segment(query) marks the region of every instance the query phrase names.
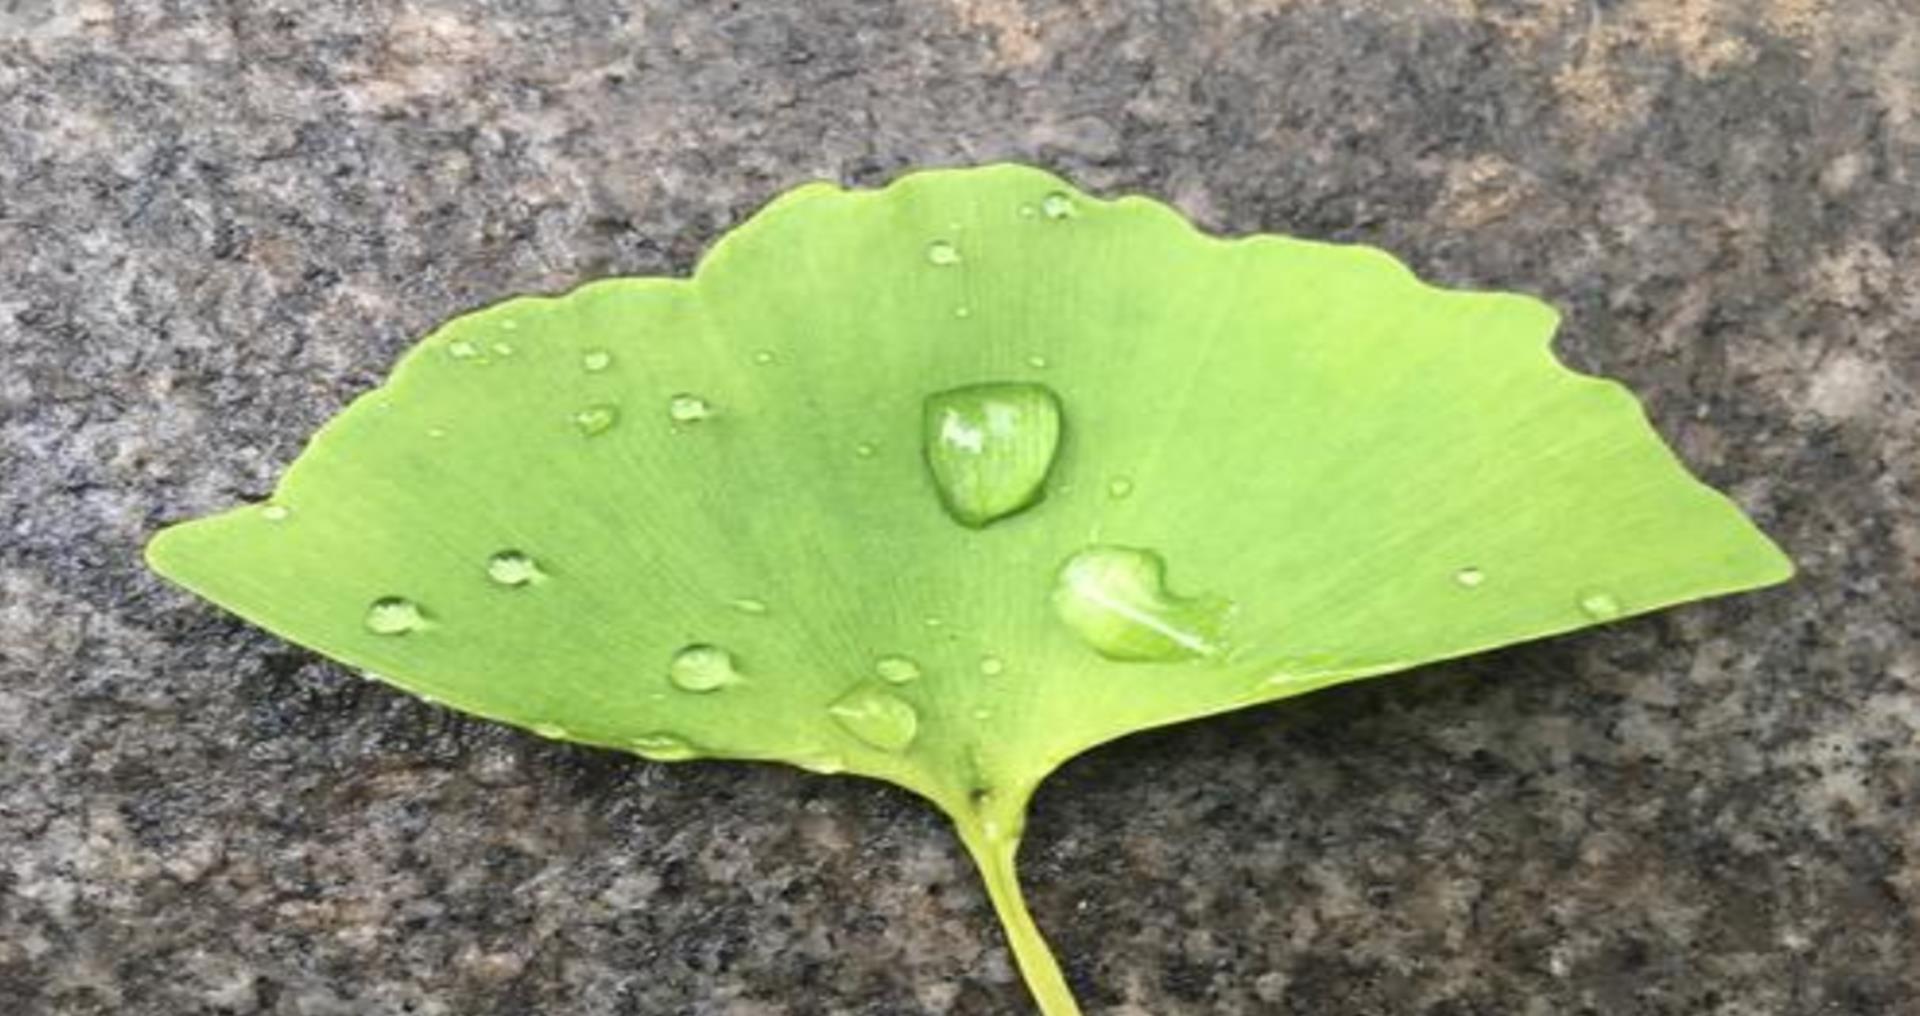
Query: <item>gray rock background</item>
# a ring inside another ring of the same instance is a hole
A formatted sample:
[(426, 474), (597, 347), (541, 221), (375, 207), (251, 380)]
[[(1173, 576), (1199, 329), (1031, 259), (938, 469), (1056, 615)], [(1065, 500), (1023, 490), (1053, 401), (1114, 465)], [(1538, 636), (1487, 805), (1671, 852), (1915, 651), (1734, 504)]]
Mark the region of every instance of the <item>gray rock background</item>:
[(417, 704), (253, 630), (145, 574), (137, 550), (156, 526), (264, 494), (307, 436), (440, 318), (510, 292), (563, 289), (596, 275), (683, 273), (703, 246), (783, 188), (816, 176), (874, 185), (911, 166), (1017, 159), (1054, 167), (1095, 190), (1165, 195), (1207, 226), (1379, 243), (1440, 282), (1534, 290), (1566, 309), (1565, 355), (1632, 384), (1685, 459), (1751, 511), (1804, 568), (1796, 584), (1130, 740), (1073, 763), (1040, 794), (1025, 855), (1032, 900), (1093, 1014), (1920, 1014), (1920, 14), (1909, 0), (1029, 0), (674, 2), (595, 0), (0, 0), (0, 1012), (11, 1014), (1012, 1014), (1027, 1006), (970, 869), (929, 810), (881, 786), (738, 764), (665, 767), (548, 743)]

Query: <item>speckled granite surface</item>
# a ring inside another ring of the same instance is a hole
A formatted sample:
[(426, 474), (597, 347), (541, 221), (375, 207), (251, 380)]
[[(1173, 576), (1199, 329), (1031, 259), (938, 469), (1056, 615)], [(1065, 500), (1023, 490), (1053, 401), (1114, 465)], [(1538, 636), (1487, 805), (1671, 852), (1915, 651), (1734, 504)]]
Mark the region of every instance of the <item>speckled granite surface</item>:
[(1124, 742), (1071, 765), (1041, 792), (1025, 855), (1032, 898), (1092, 1012), (1115, 1014), (1920, 1014), (1920, 14), (1908, 0), (1365, 0), (758, 2), (8, 0), (0, 9), (0, 1011), (10, 1014), (1015, 1014), (1027, 1005), (970, 870), (930, 810), (879, 786), (736, 764), (665, 767), (549, 744), (412, 703), (250, 629), (144, 574), (136, 550), (156, 525), (263, 494), (306, 436), (439, 318), (508, 292), (561, 289), (598, 274), (683, 272), (703, 245), (779, 190), (813, 176), (877, 184), (907, 166), (1016, 158), (1055, 167), (1097, 191), (1153, 191), (1212, 227), (1373, 241), (1443, 282), (1535, 290), (1569, 311), (1561, 347), (1574, 363), (1628, 380), (1690, 464), (1737, 497), (1803, 565), (1797, 584)]

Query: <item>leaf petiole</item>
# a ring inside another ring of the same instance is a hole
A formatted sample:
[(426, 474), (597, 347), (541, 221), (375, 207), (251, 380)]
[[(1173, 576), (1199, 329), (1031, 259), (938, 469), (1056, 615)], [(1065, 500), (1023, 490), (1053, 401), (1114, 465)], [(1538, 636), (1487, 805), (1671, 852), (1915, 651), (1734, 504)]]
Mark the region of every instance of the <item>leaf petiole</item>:
[(1028, 910), (1018, 880), (1016, 863), (1028, 793), (1002, 798), (978, 794), (967, 808), (946, 808), (961, 839), (979, 871), (1015, 959), (1042, 1016), (1080, 1016), (1081, 1012), (1056, 960)]

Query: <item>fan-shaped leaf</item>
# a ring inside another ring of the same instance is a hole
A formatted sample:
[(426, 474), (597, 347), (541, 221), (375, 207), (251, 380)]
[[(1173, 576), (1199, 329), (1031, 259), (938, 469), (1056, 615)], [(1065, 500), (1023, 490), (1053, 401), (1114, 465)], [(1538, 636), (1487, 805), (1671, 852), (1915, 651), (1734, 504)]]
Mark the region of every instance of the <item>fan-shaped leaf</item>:
[(1436, 290), (1378, 251), (1269, 236), (1214, 240), (1148, 199), (1093, 200), (1039, 170), (1004, 166), (913, 174), (876, 193), (807, 185), (780, 199), (719, 243), (691, 280), (617, 278), (559, 297), (514, 299), (445, 324), (312, 440), (270, 501), (166, 529), (149, 548), (159, 572), (271, 631), (463, 711), (657, 759), (756, 758), (889, 779), (950, 813), (983, 872), (1028, 978), (1048, 1013), (1074, 1008), (1019, 899), (1012, 866), (1027, 798), (1041, 778), (1074, 753), (1130, 732), (1783, 579), (1791, 567), (1727, 500), (1688, 477), (1620, 386), (1564, 370), (1547, 350), (1556, 314), (1529, 297)]

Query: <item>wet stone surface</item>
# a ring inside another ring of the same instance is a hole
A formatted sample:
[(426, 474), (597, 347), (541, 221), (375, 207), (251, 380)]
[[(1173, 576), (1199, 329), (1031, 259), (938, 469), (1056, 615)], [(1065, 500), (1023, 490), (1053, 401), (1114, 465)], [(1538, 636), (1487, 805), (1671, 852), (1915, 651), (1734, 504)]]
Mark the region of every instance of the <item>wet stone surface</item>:
[(909, 166), (1019, 159), (1057, 168), (1095, 191), (1163, 194), (1206, 226), (1379, 243), (1441, 283), (1534, 290), (1565, 309), (1564, 357), (1629, 382), (1686, 461), (1753, 513), (1803, 567), (1797, 584), (1130, 740), (1072, 764), (1041, 792), (1025, 849), (1032, 902), (1093, 1013), (1755, 1014), (1920, 1012), (1920, 37), (1920, 16), (1906, 0), (1030, 2), (247, 2), (29, 0), (0, 5), (0, 811), (0, 1012), (28, 1014), (1013, 1013), (1027, 1005), (970, 869), (928, 809), (874, 785), (765, 766), (648, 764), (460, 719), (297, 651), (156, 581), (136, 553), (155, 526), (262, 496), (305, 439), (439, 319), (510, 292), (559, 290), (600, 275), (682, 272), (723, 229), (785, 187), (815, 176), (876, 185)]

